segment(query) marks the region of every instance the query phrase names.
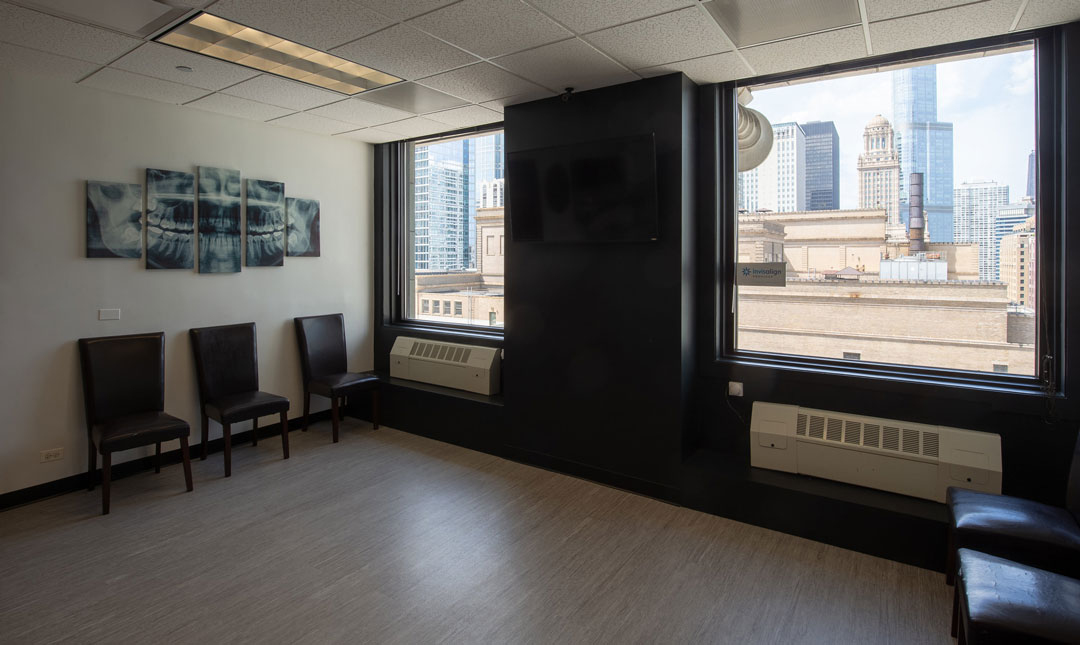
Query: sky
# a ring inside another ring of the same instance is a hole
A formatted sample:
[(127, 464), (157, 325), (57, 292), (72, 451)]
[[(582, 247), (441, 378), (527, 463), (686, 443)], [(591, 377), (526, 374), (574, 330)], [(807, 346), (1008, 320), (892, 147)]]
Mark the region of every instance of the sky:
[[(1018, 201), (1026, 192), (1027, 160), (1035, 141), (1034, 53), (1032, 50), (937, 64), (938, 121), (954, 123), (954, 187), (967, 180), (991, 180), (1010, 185), (1010, 201)], [(878, 113), (892, 121), (891, 71), (756, 91), (750, 107), (763, 113), (771, 123), (819, 121), (833, 121), (839, 134), (840, 156), (840, 208), (857, 208), (857, 159), (862, 150), (862, 129)]]

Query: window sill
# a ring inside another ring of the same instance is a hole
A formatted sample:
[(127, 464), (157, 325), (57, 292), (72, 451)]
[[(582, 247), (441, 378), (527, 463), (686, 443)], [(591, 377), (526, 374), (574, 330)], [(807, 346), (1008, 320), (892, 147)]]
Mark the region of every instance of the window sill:
[(449, 342), (459, 342), (464, 343), (480, 341), (487, 341), (487, 345), (503, 342), (504, 336), (504, 328), (490, 328), (463, 326), (432, 323), (424, 321), (399, 321), (383, 325), (384, 329), (398, 335), (417, 334), (429, 339), (441, 338)]

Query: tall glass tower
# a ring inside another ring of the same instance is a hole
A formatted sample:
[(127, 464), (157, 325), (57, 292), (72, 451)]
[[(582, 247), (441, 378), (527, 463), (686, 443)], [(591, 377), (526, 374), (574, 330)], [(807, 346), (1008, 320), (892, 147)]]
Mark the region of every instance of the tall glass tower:
[(810, 211), (839, 209), (839, 137), (833, 121), (812, 121), (807, 123), (800, 124), (805, 134), (806, 177), (805, 181), (806, 199), (806, 209)]
[(892, 75), (893, 121), (897, 147), (900, 151), (901, 171), (900, 194), (902, 216), (906, 225), (908, 210), (908, 179), (912, 173), (924, 173), (924, 207), (927, 214), (927, 229), (930, 242), (954, 242), (953, 183), (953, 124), (937, 121), (936, 80), (936, 65), (894, 71)]

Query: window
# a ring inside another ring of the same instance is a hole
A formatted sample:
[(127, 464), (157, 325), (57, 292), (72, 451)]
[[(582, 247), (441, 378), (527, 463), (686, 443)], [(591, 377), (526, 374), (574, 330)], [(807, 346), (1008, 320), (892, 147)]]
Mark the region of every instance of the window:
[(487, 255), (494, 255), (495, 244), (494, 243), (494, 235), (489, 235), (486, 239), (486, 245), (485, 243), (486, 251)]
[[(1037, 258), (1024, 258), (1024, 245), (1033, 247), (1038, 215), (1036, 177), (1029, 177), (1028, 155), (1036, 155), (1036, 59), (1034, 42), (1003, 47), (829, 76), (787, 78), (749, 87), (752, 107), (772, 123), (775, 146), (756, 168), (737, 174), (735, 258), (739, 263), (783, 262), (784, 285), (736, 284), (732, 350), (769, 360), (822, 359), (861, 361), (861, 354), (872, 350), (873, 362), (904, 368), (931, 368), (998, 373), (998, 365), (1012, 366), (1011, 374), (1037, 376), (1038, 311), (1026, 295), (1040, 278)], [(866, 344), (865, 352), (844, 351), (854, 339)], [(1008, 360), (994, 363), (987, 354), (1005, 351)], [(987, 132), (1009, 132), (1009, 137), (987, 138)]]
[(996, 373), (1008, 373), (1009, 371), (1007, 364), (994, 363), (992, 367), (992, 371)]
[[(400, 298), (400, 317), (405, 320), (430, 321), (446, 324), (502, 327), (504, 288), (502, 263), (480, 263), (482, 253), (493, 254), (492, 240), (504, 232), (504, 138), (501, 130), (491, 130), (468, 135), (427, 139), (407, 144), (405, 154), (406, 177), (405, 196), (407, 207), (400, 230), (404, 242), (400, 269), (404, 274)], [(432, 292), (454, 297), (453, 311), (449, 300), (433, 301), (430, 313), (424, 303)], [(482, 316), (488, 309), (500, 312), (494, 323)], [(446, 320), (452, 311), (457, 320)]]
[(494, 326), (498, 324), (497, 319), (497, 312), (492, 310), (489, 314), (489, 325)]
[(422, 302), (422, 313), (429, 313), (429, 300), (427, 299), (423, 299)]

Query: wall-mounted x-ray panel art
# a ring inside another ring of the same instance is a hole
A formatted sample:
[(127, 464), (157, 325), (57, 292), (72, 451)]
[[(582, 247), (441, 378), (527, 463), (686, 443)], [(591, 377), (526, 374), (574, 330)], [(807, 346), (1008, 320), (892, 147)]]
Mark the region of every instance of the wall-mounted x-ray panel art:
[(142, 185), (89, 180), (86, 186), (86, 254), (88, 258), (142, 258)]
[(320, 208), (318, 200), (291, 198), (287, 198), (288, 225), (287, 246), (287, 256), (301, 256), (318, 257), (321, 253), (320, 224)]
[(194, 175), (190, 173), (147, 168), (146, 173), (147, 205), (147, 252), (146, 265), (148, 269), (194, 269)]
[(240, 171), (205, 167), (198, 167), (198, 187), (199, 273), (220, 273), (239, 272), (241, 268), (241, 250)]
[(249, 179), (245, 181), (246, 189), (246, 266), (282, 266), (285, 253), (285, 225), (286, 217), (284, 184), (279, 182)]

